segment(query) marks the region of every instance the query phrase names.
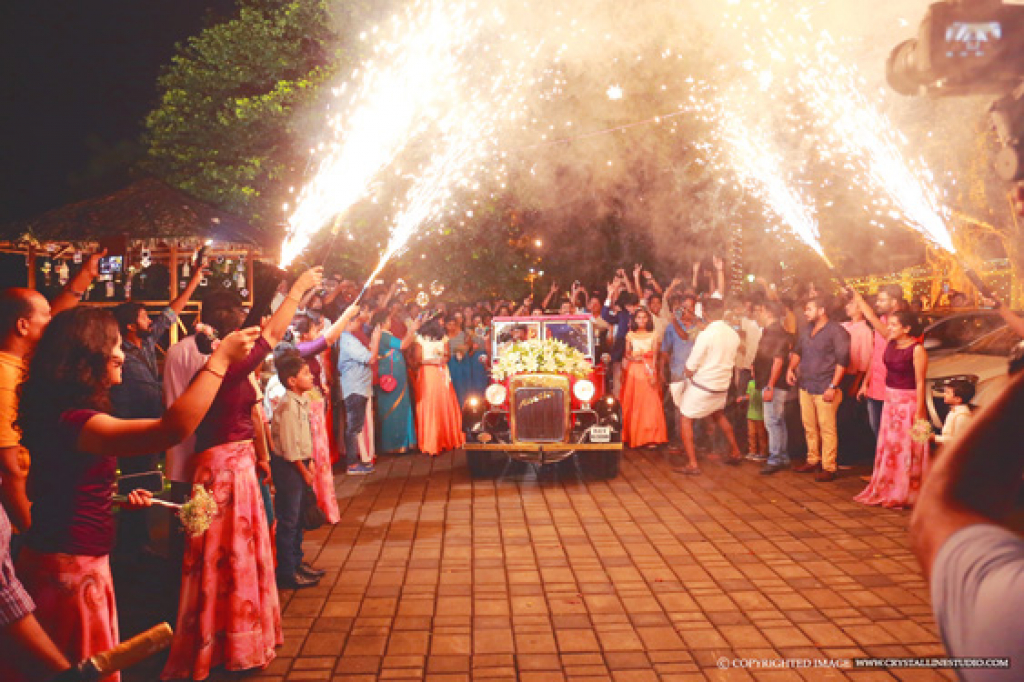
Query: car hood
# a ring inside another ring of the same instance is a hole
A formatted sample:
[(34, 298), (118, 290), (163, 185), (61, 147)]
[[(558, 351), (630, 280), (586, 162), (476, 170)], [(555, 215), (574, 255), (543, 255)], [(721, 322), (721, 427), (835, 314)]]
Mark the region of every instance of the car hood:
[(956, 353), (936, 358), (928, 363), (927, 378), (932, 379), (964, 374), (976, 375), (980, 383), (1000, 375), (1005, 375), (1007, 371), (1007, 358), (993, 355), (965, 353)]

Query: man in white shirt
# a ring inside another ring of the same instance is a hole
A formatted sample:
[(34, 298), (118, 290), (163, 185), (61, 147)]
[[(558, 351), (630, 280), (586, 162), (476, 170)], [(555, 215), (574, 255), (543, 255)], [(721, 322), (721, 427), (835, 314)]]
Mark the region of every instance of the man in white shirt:
[(688, 466), (674, 468), (677, 472), (689, 475), (698, 475), (700, 470), (697, 464), (693, 437), (693, 420), (710, 416), (723, 432), (732, 451), (726, 462), (731, 465), (740, 464), (742, 458), (732, 427), (724, 413), (730, 384), (733, 379), (736, 357), (740, 344), (739, 334), (721, 319), (724, 311), (724, 304), (720, 299), (708, 298), (703, 307), (708, 326), (698, 336), (686, 364), (687, 383), (680, 406), (682, 438), (688, 461)]

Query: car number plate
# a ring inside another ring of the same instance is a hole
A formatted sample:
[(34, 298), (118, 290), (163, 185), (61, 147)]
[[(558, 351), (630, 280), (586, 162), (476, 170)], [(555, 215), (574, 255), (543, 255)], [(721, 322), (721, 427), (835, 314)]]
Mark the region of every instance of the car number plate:
[(594, 443), (609, 443), (611, 439), (611, 428), (606, 426), (602, 427), (596, 426), (591, 428), (590, 433), (590, 440)]

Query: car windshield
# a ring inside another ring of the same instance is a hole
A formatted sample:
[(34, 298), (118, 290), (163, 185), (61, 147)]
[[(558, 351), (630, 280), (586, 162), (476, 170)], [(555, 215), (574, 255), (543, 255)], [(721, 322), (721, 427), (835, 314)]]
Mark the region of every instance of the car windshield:
[(971, 314), (969, 315), (954, 315), (937, 322), (925, 333), (926, 348), (933, 349), (946, 349), (961, 348), (999, 328), (1005, 324), (998, 314)]
[(969, 346), (967, 351), (974, 354), (989, 355), (1004, 357), (1008, 357), (1016, 346), (1023, 340), (1015, 333), (1007, 327), (1000, 330), (990, 333)]
[(590, 359), (591, 355), (590, 343), (591, 339), (590, 324), (589, 320), (567, 320), (555, 322), (545, 322), (545, 338), (557, 340), (567, 344)]

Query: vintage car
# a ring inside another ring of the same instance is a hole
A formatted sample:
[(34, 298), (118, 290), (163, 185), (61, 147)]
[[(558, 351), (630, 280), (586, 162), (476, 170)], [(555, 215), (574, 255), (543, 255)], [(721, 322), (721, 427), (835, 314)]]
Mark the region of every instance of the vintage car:
[(590, 318), (584, 315), (534, 317), (495, 317), (492, 322), (492, 375), (501, 376), (502, 363), (530, 346), (529, 341), (559, 341), (585, 357), (584, 369), (575, 373), (550, 371), (522, 371), (492, 379), (483, 399), (470, 397), (463, 408), (464, 425), (468, 428), (466, 455), (471, 474), (475, 477), (491, 476), (503, 470), (511, 459), (541, 464), (556, 463), (575, 456), (581, 471), (589, 477), (607, 479), (617, 477), (622, 446), (622, 416), (618, 401), (604, 392), (605, 366), (596, 360), (594, 332)]

